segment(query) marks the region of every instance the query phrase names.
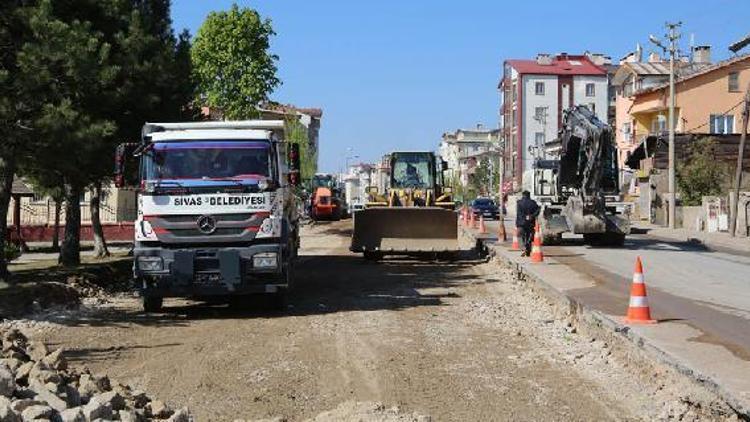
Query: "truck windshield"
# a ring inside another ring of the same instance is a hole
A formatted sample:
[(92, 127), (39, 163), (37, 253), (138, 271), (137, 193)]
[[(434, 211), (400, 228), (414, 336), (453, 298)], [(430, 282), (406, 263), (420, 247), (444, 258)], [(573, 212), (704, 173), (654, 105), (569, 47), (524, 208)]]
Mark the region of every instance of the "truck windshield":
[(397, 188), (431, 188), (434, 184), (432, 177), (433, 172), (432, 170), (433, 162), (432, 155), (428, 153), (400, 153), (394, 155), (392, 161), (392, 175), (391, 186)]
[(218, 180), (229, 179), (237, 180), (250, 179), (258, 179), (271, 177), (271, 151), (269, 143), (260, 141), (191, 141), (187, 142), (169, 142), (155, 143), (153, 147), (144, 154), (144, 180), (156, 180), (165, 179), (169, 180), (182, 179)]

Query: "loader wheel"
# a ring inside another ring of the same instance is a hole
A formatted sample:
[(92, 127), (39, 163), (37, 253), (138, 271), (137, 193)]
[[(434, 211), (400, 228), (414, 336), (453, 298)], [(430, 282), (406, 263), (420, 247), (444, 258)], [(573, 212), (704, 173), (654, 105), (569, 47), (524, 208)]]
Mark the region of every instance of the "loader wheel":
[(158, 312), (162, 309), (163, 305), (163, 297), (147, 296), (144, 295), (142, 299), (142, 304), (144, 312), (149, 313)]
[(365, 250), (364, 255), (365, 260), (372, 261), (377, 261), (381, 260), (383, 256), (382, 253), (378, 252), (370, 251), (366, 251)]

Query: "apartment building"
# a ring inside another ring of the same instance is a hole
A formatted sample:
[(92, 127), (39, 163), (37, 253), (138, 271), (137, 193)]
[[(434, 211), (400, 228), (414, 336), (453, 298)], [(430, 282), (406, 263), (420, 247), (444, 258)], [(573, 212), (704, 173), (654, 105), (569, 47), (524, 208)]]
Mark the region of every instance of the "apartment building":
[[(643, 60), (641, 47), (637, 46), (635, 51), (627, 55), (621, 59), (620, 66), (612, 79), (611, 84), (615, 87), (616, 95), (615, 103), (616, 113), (613, 127), (618, 151), (618, 161), (621, 169), (625, 168), (627, 160), (644, 136), (653, 133), (663, 132), (667, 130), (667, 113), (662, 110), (655, 119), (648, 119), (648, 131), (643, 131), (644, 127), (637, 131), (637, 121), (631, 113), (637, 95), (668, 83), (669, 79), (669, 62), (653, 52), (647, 59)], [(678, 60), (675, 64), (677, 78), (684, 78), (711, 65), (710, 60), (710, 47), (706, 46), (694, 47), (694, 53), (692, 59)]]
[(604, 122), (608, 122), (609, 104), (608, 70), (603, 66), (610, 64), (609, 58), (600, 54), (569, 55), (564, 52), (555, 56), (540, 53), (535, 60), (511, 59), (504, 62), (502, 78), (498, 86), (501, 96), (500, 118), (504, 151), (505, 180), (513, 180), (514, 191), (521, 190), (523, 173), (530, 170), (535, 157), (545, 157), (548, 142), (556, 139), (562, 124), (562, 111), (576, 105), (586, 105)]
[(491, 160), (495, 156), (495, 162), (499, 160), (497, 149), (500, 132), (500, 129), (489, 129), (480, 124), (472, 129), (459, 129), (454, 132), (444, 133), (439, 148), (439, 155), (448, 163), (448, 170), (445, 174), (451, 181), (459, 183), (464, 186), (468, 185), (470, 175), (479, 163), (483, 155), (489, 155)]
[[(696, 71), (678, 77), (675, 84), (675, 130), (679, 133), (739, 134), (742, 109), (741, 105), (744, 95), (744, 89), (750, 82), (750, 54), (735, 57), (703, 67)], [(667, 123), (669, 104), (669, 83), (665, 82), (636, 92), (633, 97), (633, 104), (628, 108), (633, 127), (634, 138), (638, 141), (648, 135), (658, 135), (668, 129)]]

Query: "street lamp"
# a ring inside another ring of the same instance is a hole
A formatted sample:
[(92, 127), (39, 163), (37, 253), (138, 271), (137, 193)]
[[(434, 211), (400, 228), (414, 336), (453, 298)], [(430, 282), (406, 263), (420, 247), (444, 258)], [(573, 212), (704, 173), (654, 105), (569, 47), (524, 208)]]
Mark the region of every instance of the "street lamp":
[(675, 215), (676, 206), (675, 159), (675, 122), (674, 118), (675, 100), (675, 71), (674, 67), (677, 50), (677, 40), (681, 37), (677, 29), (681, 26), (682, 22), (672, 23), (667, 22), (666, 26), (668, 30), (666, 37), (669, 42), (667, 47), (657, 38), (653, 35), (649, 35), (649, 40), (663, 51), (669, 54), (670, 60), (669, 97), (669, 105), (668, 128), (669, 132), (668, 151), (668, 218), (669, 228), (674, 229), (676, 227)]

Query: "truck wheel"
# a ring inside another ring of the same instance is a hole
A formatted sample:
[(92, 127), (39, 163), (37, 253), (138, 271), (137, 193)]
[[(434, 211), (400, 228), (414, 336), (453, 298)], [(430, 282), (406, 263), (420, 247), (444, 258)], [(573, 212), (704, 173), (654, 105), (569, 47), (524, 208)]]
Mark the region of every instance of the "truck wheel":
[(276, 311), (286, 311), (288, 304), (288, 293), (286, 289), (281, 289), (278, 291), (270, 295), (270, 304), (272, 309)]
[(163, 305), (163, 297), (147, 296), (143, 296), (142, 303), (144, 311), (148, 313), (154, 312), (158, 312), (162, 309)]

